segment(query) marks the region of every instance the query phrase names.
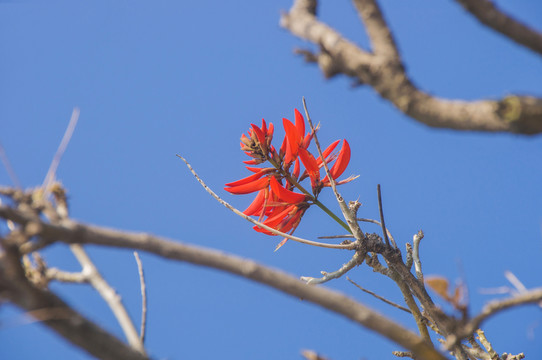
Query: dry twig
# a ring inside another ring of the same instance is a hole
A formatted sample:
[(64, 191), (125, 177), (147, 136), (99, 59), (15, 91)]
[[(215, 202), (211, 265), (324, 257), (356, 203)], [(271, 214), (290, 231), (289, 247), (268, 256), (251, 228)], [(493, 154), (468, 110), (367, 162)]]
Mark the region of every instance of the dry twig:
[(139, 255), (137, 251), (134, 251), (133, 253), (137, 264), (139, 277), (140, 281), (140, 285), (142, 300), (141, 326), (140, 327), (140, 340), (142, 344), (144, 343), (146, 331), (147, 311), (147, 295), (145, 279), (144, 275), (143, 266)]
[(220, 203), (227, 208), (239, 216), (259, 227), (260, 227), (269, 231), (276, 235), (278, 235), (294, 241), (308, 245), (327, 248), (340, 249), (352, 250), (355, 246), (351, 244), (334, 244), (322, 243), (309, 240), (301, 238), (281, 232), (255, 220), (249, 216), (246, 215), (222, 199), (207, 186), (195, 171), (185, 158), (177, 154), (176, 156), (183, 160), (191, 172), (203, 188)]

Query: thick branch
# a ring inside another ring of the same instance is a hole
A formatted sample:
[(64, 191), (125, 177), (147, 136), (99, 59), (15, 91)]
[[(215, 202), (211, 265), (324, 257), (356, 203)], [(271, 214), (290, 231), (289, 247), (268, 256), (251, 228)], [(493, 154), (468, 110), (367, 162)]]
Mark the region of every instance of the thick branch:
[(508, 132), (526, 134), (535, 134), (542, 133), (542, 100), (534, 97), (512, 95), (499, 100), (487, 100), (469, 101), (444, 99), (433, 96), (419, 89), (409, 78), (398, 56), (398, 52), (388, 27), (375, 0), (356, 0), (355, 4), (364, 23), (374, 49), (374, 54), (362, 49), (322, 22), (295, 2), (290, 12), (282, 16), (280, 25), (295, 35), (318, 45), (321, 49), (321, 55), (312, 57), (321, 65), (324, 75), (329, 76), (339, 73), (355, 78), (359, 82), (370, 85), (383, 98), (388, 100), (402, 112), (416, 120), (432, 127), (495, 132)]
[(483, 24), (504, 35), (516, 42), (542, 55), (542, 34), (538, 32), (499, 10), (491, 0), (455, 0), (460, 4)]
[(84, 317), (51, 292), (36, 287), (28, 281), (20, 264), (20, 257), (16, 246), (7, 244), (7, 241), (3, 241), (5, 251), (0, 258), (0, 294), (17, 306), (25, 310), (35, 318), (75, 345), (85, 350), (97, 358), (114, 360), (121, 359), (148, 359), (146, 356), (132, 348)]
[(181, 243), (141, 233), (130, 233), (83, 224), (69, 220), (61, 220), (59, 225), (50, 224), (21, 212), (4, 206), (0, 206), (0, 217), (12, 220), (22, 224), (32, 221), (38, 221), (41, 229), (39, 235), (47, 239), (61, 241), (67, 243), (83, 243), (134, 249), (150, 252), (165, 258), (183, 261), (220, 270), (238, 275), (269, 286), (295, 297), (300, 298), (342, 315), (355, 322), (384, 336), (418, 355), (420, 359), (444, 359), (446, 358), (415, 334), (369, 308), (340, 293), (321, 287), (311, 286), (285, 273), (258, 264), (252, 261), (219, 252)]

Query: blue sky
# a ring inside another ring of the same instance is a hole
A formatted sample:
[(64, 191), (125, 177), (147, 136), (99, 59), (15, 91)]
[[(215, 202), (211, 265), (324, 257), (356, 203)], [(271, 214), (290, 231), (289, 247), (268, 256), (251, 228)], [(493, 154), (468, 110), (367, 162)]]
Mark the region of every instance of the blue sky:
[[(540, 286), (542, 243), (542, 138), (502, 134), (464, 133), (428, 128), (404, 116), (366, 87), (352, 87), (352, 81), (343, 77), (325, 80), (317, 68), (292, 54), (293, 47), (314, 48), (278, 27), (280, 12), (290, 7), (290, 1), (261, 2), (161, 1), (13, 1), (0, 3), (0, 140), (25, 188), (41, 184), (75, 105), (81, 108), (79, 123), (57, 173), (69, 193), (72, 217), (85, 222), (134, 231), (143, 231), (248, 257), (299, 276), (317, 276), (321, 270), (334, 271), (350, 258), (348, 253), (288, 243), (278, 252), (272, 252), (279, 239), (255, 233), (249, 224), (225, 209), (204, 192), (175, 154), (183, 154), (212, 188), (242, 210), (252, 198), (233, 196), (222, 190), (223, 184), (247, 175), (238, 146), (240, 135), (262, 118), (280, 125), (281, 117), (291, 117), (305, 95), (313, 120), (321, 122), (320, 140), (326, 143), (346, 137), (352, 146), (352, 159), (346, 174), (360, 174), (360, 179), (340, 189), (346, 198), (363, 202), (359, 215), (378, 219), (376, 184), (382, 184), (386, 223), (402, 247), (421, 228), (425, 233), (421, 251), (425, 274), (440, 274), (454, 282), (461, 279), (468, 285), (471, 310), (475, 314), (490, 297), (480, 294), (480, 289), (508, 285), (503, 272), (510, 269), (528, 288)], [(142, 254), (149, 294), (147, 349), (153, 357), (163, 359), (194, 358), (255, 359), (300, 358), (300, 349), (313, 349), (334, 359), (389, 359), (396, 346), (333, 314), (248, 281), (214, 271)], [(539, 57), (479, 24), (452, 1), (401, 2), (382, 0), (382, 8), (400, 47), (408, 72), (419, 87), (440, 97), (468, 99), (497, 98), (513, 93), (541, 95), (542, 68)], [(91, 358), (39, 324), (24, 324), (21, 312), (9, 306), (0, 307), (0, 358), (85, 359)], [(539, 309), (531, 307), (504, 313), (485, 324), (486, 334), (498, 352), (525, 352), (528, 358), (541, 358), (542, 316)], [(89, 246), (88, 251), (109, 282), (117, 289), (138, 324), (140, 307), (138, 272), (131, 252)], [(75, 307), (112, 332), (123, 337), (109, 309), (94, 291), (82, 285), (52, 284), (52, 288)], [(369, 44), (350, 1), (325, 1), (319, 9), (322, 19), (362, 46)], [(340, 228), (315, 207), (306, 214), (295, 234), (307, 238), (342, 233)], [(400, 303), (401, 295), (388, 280), (361, 266), (348, 275), (361, 285)], [(347, 293), (415, 330), (410, 318), (357, 290), (343, 278), (326, 285)], [(542, 3), (497, 1), (504, 9), (532, 26), (539, 25)], [(77, 272), (78, 264), (64, 245), (55, 245), (43, 253), (49, 265)], [(334, 210), (338, 209), (329, 193), (320, 198)], [(11, 182), (2, 168), (0, 184)], [(364, 231), (380, 230), (365, 224)]]

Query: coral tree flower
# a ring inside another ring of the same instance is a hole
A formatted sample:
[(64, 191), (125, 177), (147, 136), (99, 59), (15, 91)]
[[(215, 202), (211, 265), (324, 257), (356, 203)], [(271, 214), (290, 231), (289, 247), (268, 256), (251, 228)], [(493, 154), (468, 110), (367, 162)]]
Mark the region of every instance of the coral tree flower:
[[(239, 180), (225, 184), (225, 190), (236, 195), (242, 194), (257, 193), (253, 201), (243, 213), (249, 216), (257, 216), (261, 223), (279, 231), (292, 234), (299, 224), (303, 215), (310, 206), (318, 202), (317, 197), (323, 188), (331, 185), (328, 176), (321, 179), (320, 173), (325, 161), (328, 165), (334, 162), (329, 171), (331, 177), (335, 180), (343, 174), (350, 160), (351, 152), (348, 142), (344, 139), (340, 150), (337, 155), (333, 153), (341, 140), (336, 140), (323, 151), (324, 162), (319, 156), (314, 156), (308, 149), (314, 135), (313, 131), (305, 134), (305, 121), (301, 113), (295, 108), (295, 124), (284, 117), (283, 122), (285, 135), (278, 153), (271, 143), (274, 132), (274, 127), (272, 123), (267, 124), (263, 118), (261, 127), (252, 123), (247, 135), (241, 134), (241, 148), (251, 159), (243, 162), (248, 165), (258, 165), (267, 162), (272, 165), (264, 168), (249, 166), (245, 167), (253, 174)], [(312, 195), (299, 184), (306, 177), (310, 178)], [(256, 231), (269, 235), (276, 235), (271, 232), (258, 226), (253, 226)], [(351, 177), (335, 183), (339, 185), (352, 181), (356, 177)], [(305, 170), (301, 174), (301, 163)], [(285, 238), (278, 247), (285, 243)]]

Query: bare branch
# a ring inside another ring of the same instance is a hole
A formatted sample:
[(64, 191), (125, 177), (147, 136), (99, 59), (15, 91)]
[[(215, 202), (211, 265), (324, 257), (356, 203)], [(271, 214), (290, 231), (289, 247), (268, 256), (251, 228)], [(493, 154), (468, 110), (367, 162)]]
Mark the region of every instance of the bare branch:
[(490, 357), (490, 359), (498, 359), (499, 357), (498, 353), (494, 350), (492, 346), (485, 336), (485, 332), (479, 329), (476, 332), (481, 343), (484, 347), (488, 353)]
[(110, 247), (137, 249), (155, 254), (162, 257), (213, 268), (241, 276), (259, 283), (267, 285), (296, 298), (301, 298), (341, 315), (384, 336), (418, 355), (420, 359), (446, 359), (443, 355), (415, 334), (369, 308), (340, 293), (321, 287), (310, 286), (299, 280), (278, 270), (274, 270), (251, 261), (216, 251), (190, 245), (183, 244), (179, 242), (141, 233), (131, 233), (105, 228), (82, 224), (68, 219), (62, 220), (57, 224), (51, 224), (28, 215), (19, 210), (9, 208), (5, 206), (0, 206), (0, 217), (13, 220), (23, 225), (31, 221), (37, 221), (41, 229), (39, 235), (50, 240), (61, 241), (67, 243), (95, 244)]
[(1, 256), (0, 267), (0, 290), (2, 296), (17, 306), (27, 311), (28, 315), (32, 316), (75, 345), (83, 349), (97, 358), (114, 360), (125, 359), (144, 360), (148, 357), (120, 341), (114, 336), (84, 317), (51, 292), (37, 287), (28, 281), (21, 266), (17, 246), (10, 244), (5, 240), (1, 240), (4, 251)]
[(101, 296), (111, 309), (123, 331), (130, 345), (142, 353), (145, 353), (144, 348), (136, 329), (126, 309), (122, 303), (120, 296), (117, 293), (105, 280), (101, 275), (96, 267), (86, 252), (80, 244), (71, 244), (70, 248), (81, 265), (83, 274), (85, 274), (89, 282)]
[(423, 283), (424, 279), (423, 280), (423, 275), (419, 253), (419, 245), (424, 236), (424, 234), (422, 230), (421, 229), (418, 233), (413, 236), (413, 253), (412, 253), (414, 264), (416, 275), (419, 281)]
[(349, 281), (358, 288), (362, 291), (363, 291), (390, 305), (408, 313), (412, 313), (409, 309), (404, 307), (389, 300), (383, 297), (382, 297), (375, 293), (369, 290), (362, 287), (348, 277), (347, 278), (348, 282)]
[(330, 244), (317, 242), (301, 238), (281, 232), (255, 220), (249, 216), (246, 215), (222, 199), (208, 187), (198, 175), (189, 163), (181, 156), (177, 154), (176, 156), (183, 160), (189, 169), (200, 184), (204, 189), (220, 203), (233, 212), (237, 215), (254, 224), (273, 233), (273, 234), (281, 236), (294, 241), (308, 245), (327, 248), (340, 249), (352, 250), (355, 246), (351, 244), (344, 245), (338, 244)]
[[(383, 209), (381, 193), (381, 189), (380, 184), (377, 185), (378, 201), (380, 218), (383, 235), (387, 246), (390, 246), (390, 242), (388, 236), (388, 232), (385, 223)], [(394, 240), (391, 236), (391, 240), (395, 249), (398, 249), (397, 245)]]
[(460, 4), (469, 12), (474, 16), (482, 23), (487, 26), (535, 52), (542, 54), (542, 34), (524, 24), (498, 9), (496, 5), (491, 0), (455, 0)]
[(333, 69), (333, 74), (342, 73), (372, 87), (381, 97), (388, 100), (401, 111), (413, 119), (432, 127), (493, 132), (508, 132), (526, 134), (535, 134), (542, 133), (542, 99), (538, 97), (510, 95), (498, 100), (486, 100), (468, 101), (439, 98), (421, 90), (410, 80), (402, 64), (396, 55), (393, 39), (380, 11), (376, 0), (356, 0), (356, 5), (367, 29), (375, 50), (374, 54), (362, 49), (308, 12), (301, 6), (297, 6), (300, 0), (296, 0), (289, 13), (283, 14), (280, 24), (294, 35), (318, 45), (325, 60), (320, 61), (320, 55), (311, 56), (320, 64), (325, 63), (327, 69)]
[[(127, 311), (122, 302), (121, 298), (102, 276), (81, 244), (70, 244), (70, 249), (80, 264), (82, 268), (81, 274), (85, 277), (86, 282), (90, 284), (100, 295), (108, 305), (112, 311), (123, 331), (130, 345), (140, 352), (144, 354), (145, 352), (143, 345), (135, 327)], [(65, 191), (58, 183), (52, 183), (42, 190), (44, 195), (50, 190), (54, 197), (56, 205), (56, 214), (55, 219), (66, 219), (68, 216), (68, 206)], [(78, 112), (75, 111), (67, 131), (56, 155), (61, 154), (66, 147), (74, 127), (77, 120)], [(55, 156), (53, 164), (48, 175), (51, 179), (55, 179), (55, 174), (54, 170), (60, 160), (60, 156)], [(47, 216), (50, 221), (52, 216)]]
[(374, 54), (393, 61), (400, 63), (400, 56), (391, 32), (376, 1), (368, 0), (354, 0), (353, 2), (361, 19), (366, 27), (368, 35), (371, 41)]
[[(355, 220), (372, 223), (382, 227), (382, 226), (381, 222), (377, 221), (377, 220), (365, 218), (358, 218)], [(386, 233), (389, 238), (392, 242), (394, 244), (396, 244), (394, 238), (391, 233), (387, 227), (385, 227)]]
[(44, 195), (49, 191), (49, 187), (53, 184), (56, 176), (56, 171), (60, 162), (61, 158), (67, 147), (75, 129), (79, 117), (80, 111), (78, 107), (74, 107), (70, 120), (60, 144), (55, 154), (45, 178), (42, 186), (44, 190)]
[(45, 273), (47, 280), (54, 280), (62, 282), (73, 283), (87, 283), (88, 279), (86, 275), (81, 272), (67, 272), (60, 270), (56, 268), (48, 268)]
[(4, 148), (0, 142), (0, 158), (9, 177), (13, 183), (14, 186), (18, 188), (22, 188), (22, 186), (12, 166), (6, 153)]
[(357, 251), (351, 259), (338, 270), (330, 273), (322, 271), (323, 277), (319, 278), (307, 277), (304, 276), (300, 278), (307, 283), (312, 285), (321, 284), (340, 277), (345, 274), (353, 268), (359, 265), (363, 262), (365, 255)]
[(139, 255), (137, 251), (133, 252), (137, 264), (139, 277), (140, 281), (140, 285), (142, 300), (142, 310), (141, 319), (140, 336), (140, 340), (142, 344), (144, 343), (146, 330), (147, 310), (147, 295), (146, 286), (143, 268), (141, 260)]
[(537, 288), (503, 300), (495, 300), (488, 303), (477, 316), (471, 319), (465, 327), (465, 331), (461, 334), (465, 336), (469, 333), (471, 333), (480, 327), (481, 323), (488, 319), (490, 317), (504, 310), (514, 307), (527, 304), (538, 304), (542, 299), (542, 288)]

